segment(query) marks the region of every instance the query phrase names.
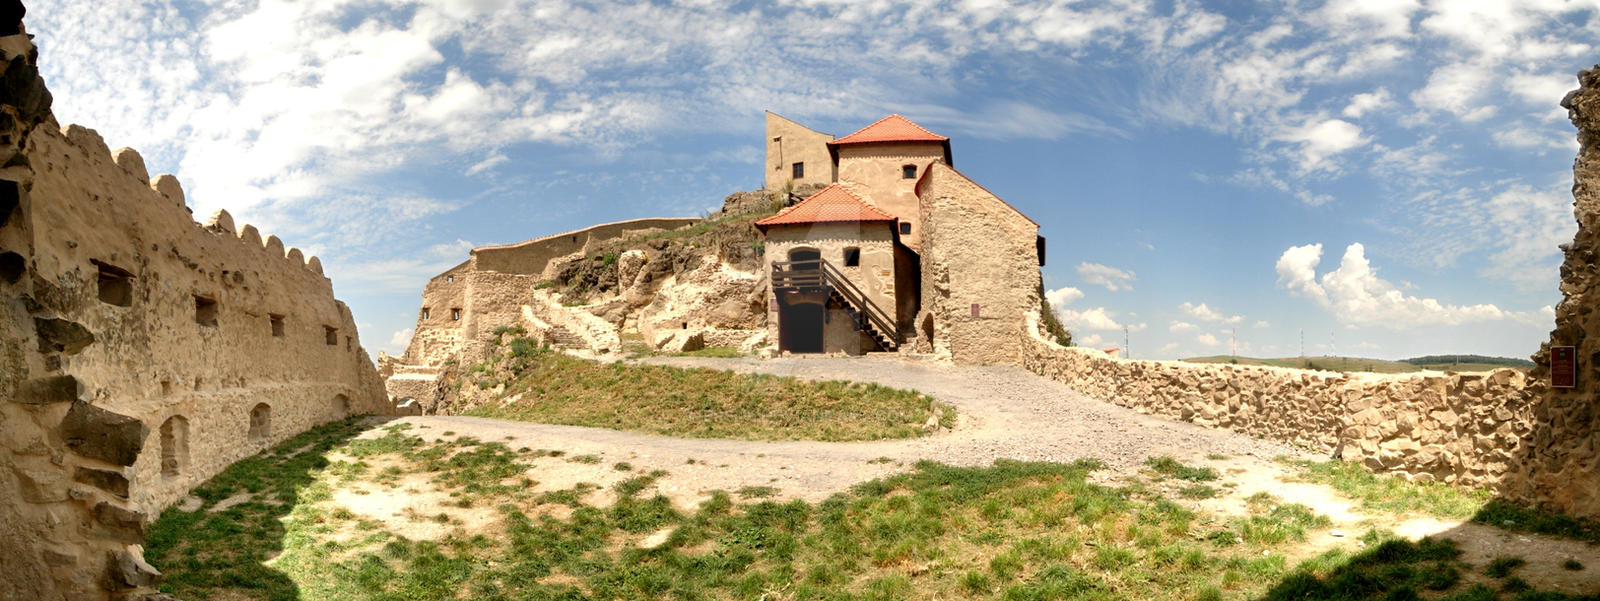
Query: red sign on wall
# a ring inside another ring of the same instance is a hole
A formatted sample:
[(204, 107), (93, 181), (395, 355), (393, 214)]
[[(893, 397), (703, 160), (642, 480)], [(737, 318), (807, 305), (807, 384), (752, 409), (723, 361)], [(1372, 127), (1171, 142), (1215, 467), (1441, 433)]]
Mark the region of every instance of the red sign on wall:
[(1550, 366), (1551, 384), (1552, 388), (1575, 388), (1577, 384), (1577, 365), (1576, 348), (1572, 346), (1555, 346), (1550, 348), (1551, 354), (1551, 362)]

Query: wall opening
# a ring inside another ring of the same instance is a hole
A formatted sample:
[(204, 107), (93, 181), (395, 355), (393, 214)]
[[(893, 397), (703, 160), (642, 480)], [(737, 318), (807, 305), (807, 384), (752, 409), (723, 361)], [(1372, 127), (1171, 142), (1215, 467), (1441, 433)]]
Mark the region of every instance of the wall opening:
[(910, 223), (906, 222), (900, 222), (899, 225), (899, 233), (902, 235), (908, 235), (911, 233), (912, 227)]
[(448, 283), (453, 283), (456, 279), (452, 276), (447, 276), (446, 281)]
[(461, 317), (461, 309), (457, 308), (453, 308), (451, 311), (451, 321), (459, 321)]
[(265, 443), (271, 438), (271, 407), (265, 403), (259, 403), (252, 408), (250, 413), (248, 439), (249, 443)]
[(907, 164), (909, 165), (903, 165), (902, 172), (903, 179), (915, 179), (917, 172), (917, 166)]
[(198, 295), (194, 295), (195, 309), (195, 320), (197, 324), (209, 327), (216, 327), (218, 324), (218, 303), (215, 299)]
[(353, 350), (353, 337), (350, 336), (346, 336), (345, 339), (347, 352), (349, 350)]
[(804, 163), (802, 162), (792, 163), (792, 179), (802, 179), (804, 176)]
[(325, 334), (325, 343), (330, 346), (336, 346), (338, 342), (338, 329), (330, 326), (324, 326)]
[(272, 336), (276, 338), (283, 338), (285, 335), (284, 316), (277, 314), (269, 314), (269, 319)]
[(429, 319), (430, 315), (430, 309), (427, 307), (423, 307), (421, 310), (421, 320), (425, 320)]
[(111, 305), (127, 307), (131, 305), (133, 296), (132, 273), (118, 267), (97, 261), (93, 261), (98, 269), (98, 296), (100, 301)]
[(18, 282), (25, 271), (25, 259), (19, 254), (12, 252), (0, 253), (0, 279), (8, 283), (14, 283)]
[(162, 475), (167, 477), (178, 476), (187, 467), (188, 459), (188, 422), (186, 418), (175, 415), (167, 419), (160, 428), (160, 447), (161, 469)]
[(350, 409), (349, 399), (346, 395), (340, 394), (335, 397), (333, 405), (339, 416), (346, 417), (351, 414)]
[(843, 254), (843, 261), (845, 266), (850, 267), (855, 267), (859, 266), (861, 252), (859, 248), (852, 247), (844, 249)]

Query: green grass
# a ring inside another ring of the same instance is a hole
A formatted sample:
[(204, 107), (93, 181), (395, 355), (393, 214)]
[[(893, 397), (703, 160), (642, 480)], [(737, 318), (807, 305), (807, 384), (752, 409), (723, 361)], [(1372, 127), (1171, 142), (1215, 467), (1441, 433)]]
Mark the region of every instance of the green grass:
[(519, 337), (497, 347), (501, 352), (468, 373), (495, 374), (480, 389), (505, 384), (504, 396), (519, 395), (517, 402), (503, 406), (493, 402), (464, 412), (469, 415), (533, 422), (599, 427), (682, 437), (763, 440), (806, 440), (843, 441), (910, 438), (924, 435), (921, 426), (935, 409), (946, 428), (954, 423), (955, 411), (920, 393), (870, 384), (835, 381), (813, 381), (759, 374), (742, 374), (729, 371), (596, 362), (564, 355)]
[[(309, 431), (266, 454), (237, 463), (198, 490), (207, 508), (235, 493), (254, 490), (258, 498), (219, 512), (167, 510), (150, 529), (146, 557), (168, 576), (161, 589), (184, 599), (254, 599), (323, 601), (586, 599), (999, 599), (1344, 601), (1404, 601), (1422, 594), (1457, 601), (1497, 601), (1495, 589), (1463, 582), (1470, 569), (1449, 540), (1403, 541), (1369, 531), (1369, 550), (1355, 555), (1334, 551), (1291, 566), (1284, 558), (1328, 519), (1264, 494), (1249, 497), (1249, 517), (1217, 519), (1184, 508), (1142, 486), (1112, 487), (1089, 481), (1097, 461), (1066, 464), (999, 461), (988, 467), (957, 467), (922, 461), (909, 472), (860, 484), (821, 503), (775, 502), (766, 487), (746, 487), (737, 496), (718, 491), (696, 508), (680, 508), (648, 492), (665, 471), (636, 475), (613, 485), (618, 500), (607, 508), (585, 504), (594, 484), (536, 494), (528, 489), (541, 468), (534, 459), (552, 456), (470, 439), (430, 443), (394, 426), (375, 438), (351, 439), (360, 429), (348, 421)], [(335, 493), (350, 485), (389, 486), (373, 479), (391, 467), (494, 517), (491, 526), (469, 531), (453, 510), (414, 517), (447, 529), (437, 540), (412, 540), (393, 530), (394, 524), (365, 520), (333, 501)], [(1539, 591), (1510, 576), (1496, 586), (1519, 601), (1578, 601)], [(646, 549), (639, 542), (657, 532), (668, 532), (664, 545)], [(328, 462), (327, 452), (340, 451), (355, 461)]]
[(1354, 462), (1336, 461), (1301, 461), (1285, 460), (1291, 465), (1298, 467), (1307, 480), (1328, 485), (1357, 501), (1366, 509), (1395, 514), (1418, 513), (1448, 518), (1463, 519), (1471, 518), (1486, 506), (1492, 497), (1490, 491), (1457, 487), (1438, 483), (1415, 483), (1396, 476), (1372, 474)]
[(1146, 459), (1145, 465), (1161, 476), (1196, 482), (1217, 480), (1220, 476), (1213, 468), (1207, 467), (1198, 468), (1185, 465), (1170, 456), (1160, 456)]
[(729, 347), (706, 347), (698, 350), (674, 353), (673, 356), (699, 357), (718, 358), (737, 358), (745, 355), (737, 349)]

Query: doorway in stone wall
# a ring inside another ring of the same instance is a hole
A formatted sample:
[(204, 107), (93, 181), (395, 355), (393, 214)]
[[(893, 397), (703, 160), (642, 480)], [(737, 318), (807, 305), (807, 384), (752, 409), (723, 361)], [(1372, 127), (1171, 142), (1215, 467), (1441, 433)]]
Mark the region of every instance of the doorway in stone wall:
[[(825, 323), (828, 293), (821, 280), (820, 250), (809, 248), (796, 248), (787, 253), (788, 261), (787, 270), (792, 279), (787, 280), (795, 285), (774, 289), (779, 307), (779, 350), (793, 353), (822, 353), (824, 348), (823, 336)], [(811, 277), (814, 271), (815, 282)]]

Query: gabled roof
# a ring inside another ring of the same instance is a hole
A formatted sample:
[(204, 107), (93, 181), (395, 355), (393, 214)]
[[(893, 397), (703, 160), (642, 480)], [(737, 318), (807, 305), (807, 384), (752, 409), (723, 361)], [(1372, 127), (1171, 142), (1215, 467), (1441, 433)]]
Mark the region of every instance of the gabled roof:
[(924, 187), (937, 167), (949, 169), (954, 174), (990, 196), (1038, 228), (1038, 223), (994, 193), (950, 165), (940, 165), (936, 164), (929, 164), (912, 188), (920, 200)]
[(853, 144), (896, 142), (948, 142), (949, 138), (932, 132), (898, 114), (892, 114), (876, 122), (846, 136), (827, 142), (830, 147)]
[(755, 226), (763, 232), (771, 226), (824, 223), (871, 222), (894, 223), (896, 218), (869, 205), (839, 184), (832, 184), (797, 204), (769, 217), (756, 221)]

